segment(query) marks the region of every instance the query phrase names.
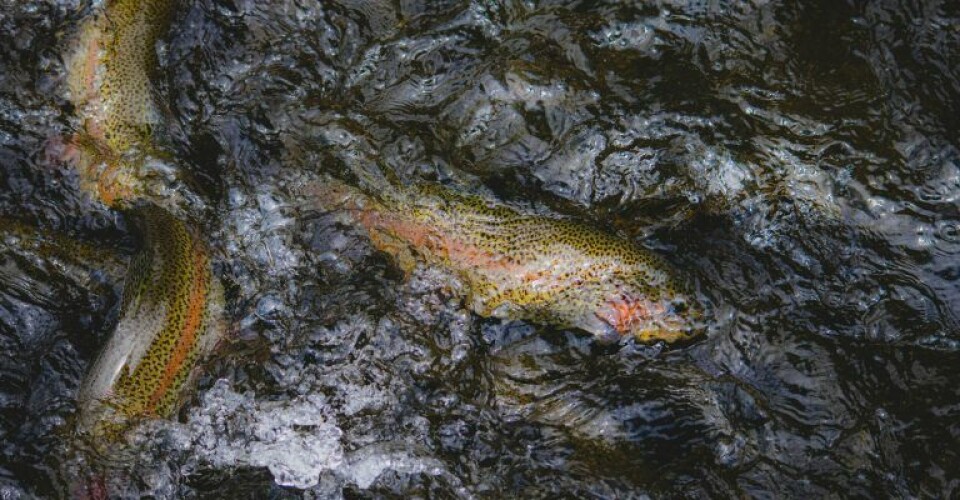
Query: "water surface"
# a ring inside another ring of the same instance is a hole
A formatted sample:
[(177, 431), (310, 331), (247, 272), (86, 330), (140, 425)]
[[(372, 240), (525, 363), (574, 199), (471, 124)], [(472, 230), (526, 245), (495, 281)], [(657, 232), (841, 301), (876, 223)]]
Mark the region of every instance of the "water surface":
[[(960, 7), (953, 1), (633, 1), (185, 1), (163, 46), (159, 93), (170, 123), (170, 147), (197, 178), (210, 211), (201, 221), (227, 289), (232, 339), (210, 363), (178, 421), (144, 426), (136, 465), (113, 491), (130, 496), (263, 497), (502, 496), (697, 497), (955, 497), (960, 489), (960, 266)], [(561, 214), (615, 230), (662, 255), (693, 281), (716, 313), (708, 335), (685, 346), (597, 345), (584, 333), (479, 318), (466, 311), (436, 269), (419, 269), (408, 279), (356, 229), (298, 199), (295, 186), (373, 164), (407, 182), (430, 180), (476, 190), (544, 213)], [(49, 256), (17, 254), (17, 241), (6, 241), (0, 262), (0, 497), (63, 496), (70, 467), (61, 452), (79, 381), (112, 327), (121, 280), (97, 262), (63, 263)], [(79, 195), (76, 176), (46, 155), (46, 142), (76, 126), (63, 92), (63, 60), (73, 30), (87, 11), (75, 2), (25, 1), (0, 4), (0, 213), (99, 248), (105, 258), (128, 259), (138, 244), (125, 220)]]

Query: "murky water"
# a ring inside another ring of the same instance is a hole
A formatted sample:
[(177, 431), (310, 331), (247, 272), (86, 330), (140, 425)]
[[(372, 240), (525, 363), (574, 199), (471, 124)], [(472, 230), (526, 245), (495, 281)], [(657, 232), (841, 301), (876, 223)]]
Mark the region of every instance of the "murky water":
[[(114, 494), (199, 497), (476, 496), (727, 497), (731, 496), (956, 497), (960, 491), (960, 289), (960, 4), (951, 1), (789, 2), (589, 2), (204, 0), (184, 3), (161, 51), (160, 100), (168, 111), (172, 148), (195, 175), (212, 210), (198, 220), (217, 256), (217, 273), (227, 285), (232, 339), (211, 362), (179, 420), (145, 425), (125, 476), (113, 479)], [(74, 126), (63, 92), (63, 54), (83, 11), (75, 2), (0, 1), (0, 213), (95, 249), (88, 258), (65, 259), (35, 252), (7, 234), (0, 262), (0, 497), (65, 496), (63, 441), (81, 376), (110, 332), (120, 286), (117, 263), (129, 258), (137, 244), (122, 217), (80, 196), (75, 175), (46, 156), (45, 144)], [(341, 175), (360, 164), (376, 164), (409, 183), (427, 179), (484, 190), (503, 200), (613, 228), (663, 255), (698, 285), (700, 297), (716, 306), (708, 335), (685, 346), (598, 345), (583, 333), (480, 318), (465, 311), (438, 270), (421, 268), (408, 279), (353, 226), (308, 208), (291, 190), (324, 174)]]

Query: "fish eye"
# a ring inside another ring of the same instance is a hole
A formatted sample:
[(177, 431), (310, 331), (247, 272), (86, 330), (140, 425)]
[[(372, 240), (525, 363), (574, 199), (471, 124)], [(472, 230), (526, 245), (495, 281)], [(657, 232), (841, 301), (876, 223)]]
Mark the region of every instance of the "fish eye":
[(687, 305), (685, 301), (681, 300), (675, 300), (672, 304), (672, 311), (677, 314), (683, 314), (687, 309)]

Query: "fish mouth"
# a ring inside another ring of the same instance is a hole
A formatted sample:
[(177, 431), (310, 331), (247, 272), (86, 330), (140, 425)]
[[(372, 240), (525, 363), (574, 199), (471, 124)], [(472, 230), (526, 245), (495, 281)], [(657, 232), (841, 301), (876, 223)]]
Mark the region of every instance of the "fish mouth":
[(675, 316), (668, 316), (645, 321), (642, 325), (638, 325), (626, 332), (621, 331), (611, 325), (606, 324), (601, 328), (596, 328), (589, 330), (601, 344), (612, 344), (632, 337), (635, 341), (646, 344), (652, 344), (663, 341), (670, 344), (690, 340), (697, 337), (707, 329), (700, 321), (693, 322), (689, 319)]
[(644, 343), (652, 343), (660, 341), (664, 341), (670, 343), (691, 339), (699, 335), (704, 329), (692, 324), (686, 320), (674, 318), (660, 318), (662, 319), (652, 321), (648, 324), (632, 332), (634, 338), (638, 341)]

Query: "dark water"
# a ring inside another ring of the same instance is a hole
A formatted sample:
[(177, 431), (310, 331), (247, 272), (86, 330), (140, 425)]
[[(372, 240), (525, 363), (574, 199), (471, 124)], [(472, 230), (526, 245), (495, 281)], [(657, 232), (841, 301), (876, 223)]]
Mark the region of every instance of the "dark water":
[[(185, 1), (161, 50), (160, 99), (169, 112), (170, 148), (199, 179), (210, 214), (197, 220), (217, 252), (217, 273), (227, 285), (232, 340), (207, 367), (195, 397), (176, 421), (148, 426), (127, 477), (113, 485), (115, 494), (204, 497), (558, 497), (956, 497), (960, 492), (960, 154), (960, 4), (951, 1), (549, 2), (544, 1)], [(76, 125), (62, 92), (63, 54), (84, 11), (73, 2), (0, 2), (0, 213), (93, 247), (100, 258), (72, 260), (32, 253), (7, 236), (0, 261), (0, 498), (65, 495), (62, 441), (81, 376), (112, 328), (120, 282), (99, 259), (129, 258), (137, 244), (122, 217), (79, 195), (76, 176), (44, 155), (47, 141)], [(373, 163), (409, 182), (427, 179), (487, 190), (500, 199), (614, 228), (660, 253), (699, 285), (701, 298), (715, 304), (715, 324), (704, 338), (685, 346), (598, 346), (582, 333), (473, 317), (446, 289), (440, 272), (421, 268), (408, 280), (353, 227), (304, 207), (290, 189), (304, 182)]]

